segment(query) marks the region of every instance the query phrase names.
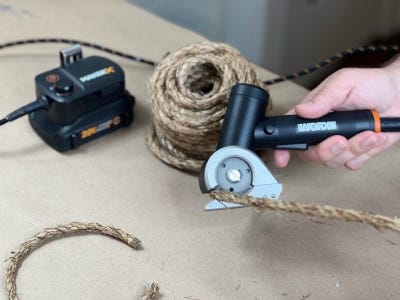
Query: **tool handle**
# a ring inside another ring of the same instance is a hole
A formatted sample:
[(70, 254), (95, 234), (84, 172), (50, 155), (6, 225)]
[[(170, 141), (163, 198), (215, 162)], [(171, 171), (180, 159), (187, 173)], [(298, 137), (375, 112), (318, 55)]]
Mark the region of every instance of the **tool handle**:
[[(261, 120), (257, 125), (254, 132), (254, 140), (255, 148), (268, 148), (300, 150), (306, 150), (309, 146), (318, 144), (327, 138), (334, 135), (340, 135), (349, 138), (363, 131), (370, 131), (381, 132), (381, 120), (377, 112), (373, 110), (357, 110), (355, 111), (340, 111), (330, 113), (320, 118), (314, 119), (307, 119), (294, 115), (288, 115), (268, 117)], [(386, 131), (399, 131), (394, 128)]]

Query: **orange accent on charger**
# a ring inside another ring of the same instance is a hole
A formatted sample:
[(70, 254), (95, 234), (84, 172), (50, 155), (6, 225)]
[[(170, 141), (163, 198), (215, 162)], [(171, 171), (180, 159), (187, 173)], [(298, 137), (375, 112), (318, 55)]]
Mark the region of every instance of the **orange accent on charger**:
[(381, 120), (379, 114), (376, 110), (371, 110), (371, 111), (374, 121), (375, 126), (374, 127), (374, 131), (377, 133), (381, 132)]

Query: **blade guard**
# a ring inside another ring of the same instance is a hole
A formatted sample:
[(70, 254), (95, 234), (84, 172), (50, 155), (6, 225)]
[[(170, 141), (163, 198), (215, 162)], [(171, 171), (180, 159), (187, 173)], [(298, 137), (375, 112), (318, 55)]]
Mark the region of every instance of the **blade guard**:
[[(264, 197), (272, 199), (279, 199), (282, 190), (282, 186), (271, 173), (262, 160), (253, 152), (247, 149), (237, 146), (226, 146), (213, 153), (204, 166), (200, 178), (200, 187), (203, 193), (206, 193), (215, 189), (219, 189), (229, 191), (226, 187), (221, 186), (221, 182), (219, 182), (218, 169), (224, 161), (230, 158), (239, 159), (249, 166), (250, 173), (245, 175), (251, 177), (247, 188), (239, 192), (235, 191), (239, 194), (243, 194), (259, 198)], [(215, 200), (211, 200), (205, 207), (205, 211), (212, 210), (231, 208), (242, 207), (244, 206), (236, 204)]]

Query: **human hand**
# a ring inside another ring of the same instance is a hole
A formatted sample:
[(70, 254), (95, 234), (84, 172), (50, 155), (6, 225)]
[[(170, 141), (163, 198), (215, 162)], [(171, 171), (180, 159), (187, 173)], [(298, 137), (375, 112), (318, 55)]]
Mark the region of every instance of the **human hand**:
[[(332, 111), (366, 109), (375, 109), (383, 117), (400, 117), (400, 59), (394, 63), (384, 68), (365, 69), (353, 68), (342, 69), (333, 74), (326, 79), (317, 87), (309, 93), (303, 101), (287, 113), (296, 114), (305, 118), (318, 118)], [(306, 151), (299, 151), (299, 156), (305, 160), (324, 164), (327, 168), (336, 168), (343, 165), (347, 168), (353, 170), (362, 168), (369, 159), (386, 149), (400, 139), (400, 133), (375, 133), (371, 131), (366, 131), (356, 135), (349, 139), (337, 135), (328, 138), (316, 146), (312, 146)], [(290, 152), (285, 150), (275, 150), (273, 155), (276, 167), (285, 167), (290, 159)]]

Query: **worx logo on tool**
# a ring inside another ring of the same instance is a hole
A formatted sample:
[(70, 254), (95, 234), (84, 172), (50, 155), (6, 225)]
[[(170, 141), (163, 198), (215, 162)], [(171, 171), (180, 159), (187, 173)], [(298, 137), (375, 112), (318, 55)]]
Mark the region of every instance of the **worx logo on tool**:
[(336, 121), (329, 121), (325, 122), (315, 122), (301, 123), (297, 125), (297, 128), (298, 132), (320, 131), (332, 130), (336, 130), (337, 129), (337, 125)]
[(97, 78), (110, 74), (115, 72), (115, 71), (114, 67), (110, 66), (105, 68), (91, 73), (86, 75), (79, 78), (81, 82), (85, 83), (86, 82), (91, 81)]

